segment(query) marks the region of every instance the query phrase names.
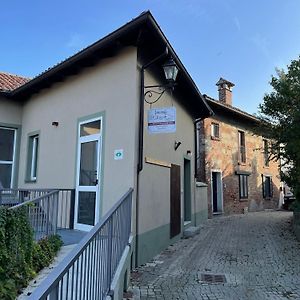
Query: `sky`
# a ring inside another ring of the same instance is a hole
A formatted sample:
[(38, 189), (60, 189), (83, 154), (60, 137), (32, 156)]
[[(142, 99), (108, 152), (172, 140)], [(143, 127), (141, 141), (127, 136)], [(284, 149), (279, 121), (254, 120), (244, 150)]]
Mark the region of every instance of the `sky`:
[(254, 0), (250, 1), (234, 0), (115, 0), (106, 1), (100, 0), (53, 0), (49, 1), (33, 0), (11, 0), (1, 2), (0, 51), (0, 71), (27, 77), (33, 77), (108, 34), (139, 15), (143, 11), (150, 10), (193, 79), (202, 93), (218, 99), (216, 83), (221, 76), (234, 83), (233, 94), (233, 105), (250, 113), (256, 113), (265, 93), (272, 91), (269, 82), (272, 75), (276, 75), (275, 68), (286, 68), (290, 61), (299, 57), (300, 51), (300, 0)]

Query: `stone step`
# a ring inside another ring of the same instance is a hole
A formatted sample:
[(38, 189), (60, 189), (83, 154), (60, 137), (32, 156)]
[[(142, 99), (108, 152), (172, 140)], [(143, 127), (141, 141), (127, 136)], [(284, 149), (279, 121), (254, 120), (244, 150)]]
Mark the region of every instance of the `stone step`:
[(184, 230), (183, 234), (183, 238), (189, 238), (195, 236), (195, 235), (200, 233), (200, 227), (191, 226), (189, 227), (188, 228)]

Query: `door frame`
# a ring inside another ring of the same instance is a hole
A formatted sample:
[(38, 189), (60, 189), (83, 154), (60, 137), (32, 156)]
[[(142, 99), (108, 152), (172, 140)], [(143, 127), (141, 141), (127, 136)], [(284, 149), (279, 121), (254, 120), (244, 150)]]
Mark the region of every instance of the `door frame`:
[[(211, 177), (211, 200), (212, 214), (220, 214), (224, 212), (224, 208), (223, 193), (223, 184), (222, 171), (218, 169), (211, 169), (210, 175)], [(218, 182), (219, 188), (217, 189), (221, 192), (217, 193), (217, 201), (218, 205), (220, 202), (220, 207), (217, 212), (214, 212), (213, 209), (213, 177), (212, 173), (219, 173), (219, 178)]]
[[(101, 204), (101, 194), (103, 176), (102, 173), (102, 157), (103, 155), (102, 150), (103, 128), (103, 119), (102, 115), (97, 117), (87, 117), (78, 121), (77, 132), (76, 158), (75, 181), (75, 193), (74, 216), (74, 229), (86, 231), (90, 231), (93, 227), (92, 225), (83, 224), (77, 222), (78, 218), (78, 196), (80, 191), (91, 191), (96, 193), (95, 202), (95, 225), (99, 222), (100, 218)], [(92, 186), (79, 186), (79, 173), (80, 169), (81, 149), (81, 144), (93, 141), (98, 141), (97, 160), (97, 177), (98, 183), (92, 191), (91, 189)], [(87, 123), (93, 122), (100, 120), (100, 133), (82, 137), (80, 137), (80, 126)]]
[[(183, 193), (183, 219), (184, 225), (191, 223), (192, 219), (192, 169), (191, 158), (188, 156), (184, 156), (183, 163), (183, 188), (184, 192)], [(189, 166), (189, 174), (186, 173), (186, 162)], [(186, 175), (188, 176), (189, 185), (187, 188)], [(189, 214), (189, 220), (186, 220), (186, 213)], [(189, 196), (188, 194), (189, 199), (186, 199), (186, 193), (189, 193)], [(186, 190), (188, 187), (188, 191)], [(188, 212), (187, 210), (188, 208)]]

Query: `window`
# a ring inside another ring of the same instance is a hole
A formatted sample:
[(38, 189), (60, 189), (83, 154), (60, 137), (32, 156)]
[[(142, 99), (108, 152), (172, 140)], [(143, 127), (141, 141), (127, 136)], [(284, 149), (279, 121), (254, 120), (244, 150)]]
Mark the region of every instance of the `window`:
[(269, 198), (273, 197), (273, 189), (272, 178), (273, 177), (269, 176), (262, 175), (262, 186), (263, 194), (263, 198)]
[(269, 165), (269, 152), (268, 147), (269, 149), (268, 140), (264, 139), (263, 142), (263, 148), (264, 162), (264, 166), (268, 167)]
[(13, 184), (14, 159), (15, 155), (15, 147), (16, 133), (16, 129), (0, 127), (0, 189), (3, 188), (12, 188)]
[(36, 181), (37, 177), (37, 168), (38, 158), (39, 140), (39, 136), (40, 135), (37, 134), (29, 136), (28, 147), (28, 153), (27, 172), (27, 181)]
[(240, 174), (239, 177), (239, 195), (240, 199), (247, 199), (248, 197), (248, 175), (244, 175)]
[(211, 134), (212, 138), (216, 138), (219, 139), (220, 137), (220, 135), (219, 124), (215, 123), (211, 123)]
[(239, 150), (239, 161), (242, 163), (246, 163), (246, 156), (245, 139), (245, 133), (242, 131), (238, 131), (238, 139), (239, 147), (238, 152)]

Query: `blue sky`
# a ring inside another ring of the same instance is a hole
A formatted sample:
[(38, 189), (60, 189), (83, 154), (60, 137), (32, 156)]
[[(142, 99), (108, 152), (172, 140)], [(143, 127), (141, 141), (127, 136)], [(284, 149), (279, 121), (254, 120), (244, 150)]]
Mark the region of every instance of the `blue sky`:
[(32, 77), (36, 75), (116, 29), (146, 10), (151, 11), (182, 61), (201, 91), (215, 98), (218, 96), (215, 84), (221, 76), (235, 83), (233, 94), (233, 105), (251, 113), (256, 113), (258, 104), (262, 101), (264, 93), (270, 91), (269, 81), (276, 67), (283, 68), (300, 55), (300, 0), (254, 0), (250, 1), (232, 0), (130, 0), (117, 1), (85, 0), (59, 0), (46, 1), (34, 0), (22, 1), (12, 0), (1, 2), (1, 19), (0, 34), (1, 38), (0, 57), (0, 71)]

